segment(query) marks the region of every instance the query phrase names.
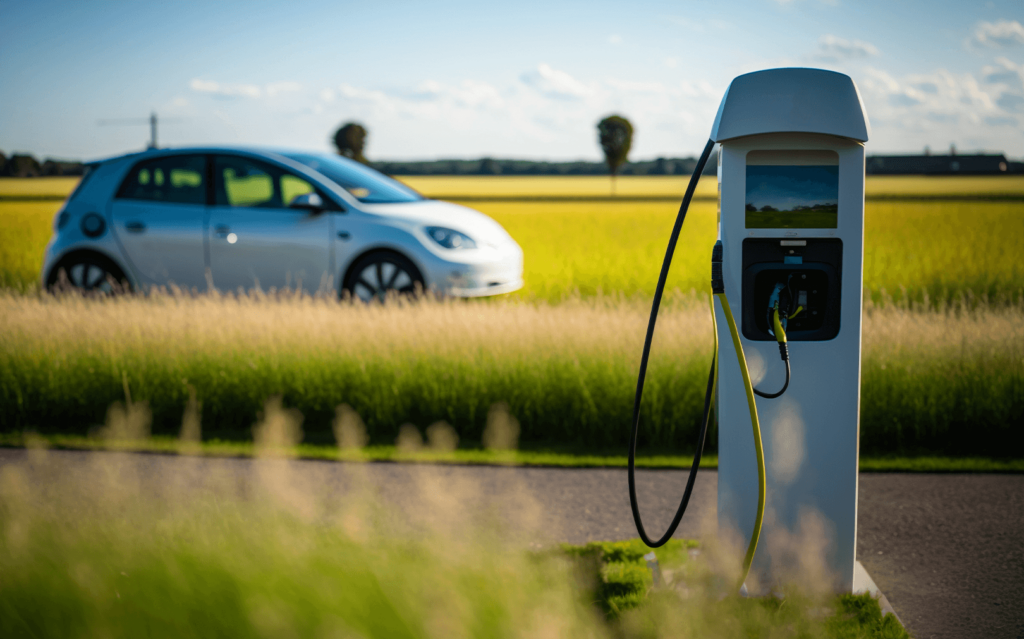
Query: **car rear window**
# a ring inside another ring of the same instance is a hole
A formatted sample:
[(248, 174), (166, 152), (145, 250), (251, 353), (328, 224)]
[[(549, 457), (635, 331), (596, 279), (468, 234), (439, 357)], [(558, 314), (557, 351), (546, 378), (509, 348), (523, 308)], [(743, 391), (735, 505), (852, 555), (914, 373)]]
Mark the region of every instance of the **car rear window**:
[(131, 169), (118, 191), (117, 198), (163, 202), (166, 203), (204, 205), (206, 201), (206, 160), (204, 155), (176, 155), (145, 160), (138, 163)]
[(346, 190), (360, 201), (366, 203), (396, 203), (422, 201), (424, 198), (414, 190), (360, 163), (342, 157), (325, 154), (290, 154), (286, 156), (319, 172)]

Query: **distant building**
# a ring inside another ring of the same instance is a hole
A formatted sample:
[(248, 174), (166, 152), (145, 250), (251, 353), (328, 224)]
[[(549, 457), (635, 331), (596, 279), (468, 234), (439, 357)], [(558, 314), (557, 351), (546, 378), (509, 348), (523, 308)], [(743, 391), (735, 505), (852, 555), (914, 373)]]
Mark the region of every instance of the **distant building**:
[(959, 155), (954, 152), (949, 155), (899, 155), (869, 156), (866, 161), (866, 172), (870, 175), (995, 175), (1013, 172), (1022, 164), (1018, 162), (1009, 162), (1003, 154), (989, 154)]

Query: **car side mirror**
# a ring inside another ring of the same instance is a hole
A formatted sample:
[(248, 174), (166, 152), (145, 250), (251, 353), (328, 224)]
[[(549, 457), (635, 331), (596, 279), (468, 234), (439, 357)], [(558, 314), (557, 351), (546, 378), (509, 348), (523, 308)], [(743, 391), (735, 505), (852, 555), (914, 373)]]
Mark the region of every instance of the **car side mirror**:
[(326, 207), (322, 198), (316, 192), (311, 192), (305, 194), (299, 195), (293, 198), (289, 204), (289, 208), (300, 209), (305, 210), (311, 213), (317, 213), (323, 211)]

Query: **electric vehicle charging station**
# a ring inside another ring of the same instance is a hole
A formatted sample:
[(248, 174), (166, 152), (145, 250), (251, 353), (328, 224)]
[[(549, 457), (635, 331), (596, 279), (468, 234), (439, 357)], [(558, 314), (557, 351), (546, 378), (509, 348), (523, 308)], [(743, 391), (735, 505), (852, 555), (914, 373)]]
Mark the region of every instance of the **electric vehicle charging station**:
[[(761, 532), (766, 540), (779, 530), (794, 535), (804, 514), (812, 510), (824, 518), (829, 535), (827, 560), (841, 590), (852, 592), (856, 541), (861, 343), (863, 227), (865, 158), (868, 124), (858, 92), (849, 76), (813, 69), (778, 69), (736, 77), (722, 101), (711, 137), (719, 145), (720, 233), (723, 249), (723, 277), (726, 297), (737, 301), (743, 350), (755, 385), (771, 391), (782, 387), (785, 372), (767, 319), (772, 302), (782, 295), (793, 380), (781, 398), (757, 400), (766, 467), (768, 520)], [(758, 481), (754, 444), (741, 374), (732, 340), (720, 334), (718, 397), (719, 455), (718, 524), (748, 534), (754, 527)], [(772, 559), (766, 546), (755, 555), (754, 570), (770, 576)], [(718, 327), (728, 326), (722, 308), (718, 308)]]
[[(755, 72), (735, 78), (723, 98), (708, 141), (683, 200), (656, 292), (638, 383), (630, 455), (630, 497), (640, 537), (652, 547), (665, 543), (680, 522), (691, 492), (714, 398), (719, 429), (718, 512), (720, 530), (738, 530), (747, 545), (742, 584), (752, 566), (762, 584), (771, 584), (786, 566), (761, 540), (798, 533), (803, 516), (818, 516), (824, 523), (827, 568), (837, 580), (836, 590), (854, 591), (858, 472), (865, 152), (869, 126), (857, 88), (848, 75), (816, 69), (792, 68)], [(637, 506), (632, 468), (644, 376), (657, 312), (672, 253), (701, 170), (716, 143), (719, 147), (719, 236), (713, 253), (712, 280), (717, 349), (709, 380), (698, 451), (680, 507), (666, 535), (656, 542), (647, 538)]]

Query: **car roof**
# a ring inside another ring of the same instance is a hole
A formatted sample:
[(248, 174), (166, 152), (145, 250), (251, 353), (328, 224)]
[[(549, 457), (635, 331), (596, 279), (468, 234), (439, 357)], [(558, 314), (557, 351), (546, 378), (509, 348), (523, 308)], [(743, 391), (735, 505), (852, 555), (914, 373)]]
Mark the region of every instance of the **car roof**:
[(185, 153), (248, 153), (262, 155), (273, 155), (287, 157), (294, 154), (311, 155), (330, 155), (330, 153), (320, 150), (273, 147), (269, 146), (220, 145), (212, 146), (170, 147), (153, 148), (111, 156), (87, 162), (86, 164), (95, 165), (125, 159), (141, 159), (149, 157), (159, 157), (165, 155), (175, 155)]

